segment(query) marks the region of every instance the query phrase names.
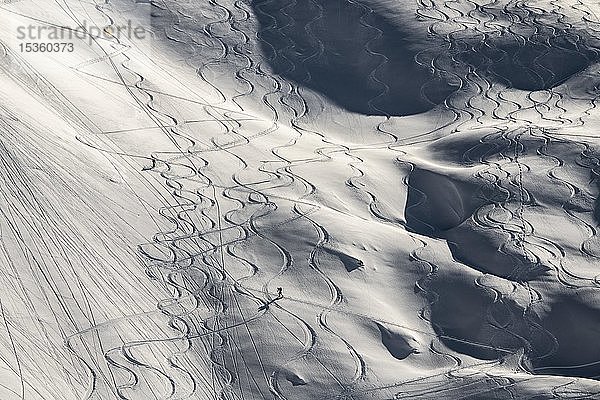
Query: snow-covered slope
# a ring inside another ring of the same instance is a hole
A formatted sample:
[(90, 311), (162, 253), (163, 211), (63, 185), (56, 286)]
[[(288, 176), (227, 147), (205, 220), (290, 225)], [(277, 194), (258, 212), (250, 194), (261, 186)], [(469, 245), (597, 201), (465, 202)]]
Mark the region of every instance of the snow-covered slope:
[[(1, 3), (0, 7), (0, 400), (213, 399), (600, 399), (600, 241), (599, 236), (600, 111), (596, 104), (600, 79), (600, 8), (592, 1), (225, 0), (56, 2), (18, 1)], [(23, 51), (25, 43), (72, 43), (72, 51)], [(50, 38), (51, 27), (63, 33), (87, 30), (87, 37)], [(139, 29), (139, 35), (114, 33), (126, 26)], [(29, 26), (42, 37), (19, 37)]]

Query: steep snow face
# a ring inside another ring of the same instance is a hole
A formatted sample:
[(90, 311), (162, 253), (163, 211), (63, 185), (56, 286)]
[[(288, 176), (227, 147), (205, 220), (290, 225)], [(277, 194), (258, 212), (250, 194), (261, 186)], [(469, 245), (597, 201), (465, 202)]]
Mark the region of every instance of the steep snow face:
[(59, 2), (43, 4), (20, 0), (0, 4), (0, 258), (0, 400), (213, 399), (600, 399), (599, 291), (600, 239), (598, 101), (600, 21), (598, 3), (583, 1), (532, 1), (252, 0)]

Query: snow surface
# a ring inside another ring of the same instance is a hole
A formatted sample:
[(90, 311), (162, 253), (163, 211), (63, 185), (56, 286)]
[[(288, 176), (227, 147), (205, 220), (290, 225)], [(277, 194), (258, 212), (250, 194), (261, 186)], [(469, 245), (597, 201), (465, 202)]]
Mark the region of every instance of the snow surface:
[[(515, 1), (499, 0), (164, 0), (51, 1), (15, 0), (0, 5), (0, 400), (213, 399), (483, 399), (600, 399), (600, 201), (600, 108), (600, 5), (592, 0)], [(126, 24), (144, 29), (144, 38), (105, 35), (61, 40), (73, 44), (73, 52), (22, 52), (19, 44), (49, 39), (18, 39), (19, 26), (99, 29), (106, 33)]]

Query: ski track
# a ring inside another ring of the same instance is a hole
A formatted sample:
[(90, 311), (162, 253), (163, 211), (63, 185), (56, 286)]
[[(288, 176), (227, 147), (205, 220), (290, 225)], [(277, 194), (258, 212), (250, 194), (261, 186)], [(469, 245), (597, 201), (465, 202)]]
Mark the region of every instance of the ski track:
[[(164, 65), (155, 64), (151, 75), (132, 54), (151, 56), (112, 37), (112, 51), (75, 65), (74, 72), (101, 85), (119, 87), (152, 125), (112, 131), (103, 128), (79, 105), (18, 54), (3, 46), (2, 72), (33, 97), (43, 98), (58, 116), (78, 128), (77, 144), (102, 156), (119, 174), (126, 192), (152, 225), (137, 226), (108, 207), (122, 207), (123, 199), (102, 194), (99, 188), (77, 181), (60, 162), (61, 153), (77, 159), (59, 140), (47, 139), (6, 107), (1, 107), (0, 165), (3, 183), (0, 232), (5, 284), (14, 295), (0, 301), (4, 337), (0, 340), (1, 360), (18, 380), (0, 384), (8, 399), (164, 399), (345, 399), (523, 398), (600, 399), (598, 385), (581, 378), (565, 376), (553, 381), (538, 364), (558, 353), (561, 342), (541, 321), (538, 310), (553, 301), (539, 276), (546, 272), (565, 293), (599, 289), (600, 275), (577, 269), (577, 259), (598, 263), (598, 226), (591, 209), (577, 206), (577, 201), (597, 198), (600, 160), (594, 139), (563, 133), (595, 123), (597, 90), (572, 94), (568, 77), (559, 77), (545, 61), (557, 50), (564, 57), (581, 57), (593, 65), (600, 51), (588, 42), (600, 23), (584, 2), (549, 1), (550, 10), (518, 1), (418, 0), (415, 15), (428, 24), (431, 46), (416, 53), (414, 61), (436, 78), (421, 87), (421, 97), (453, 116), (432, 130), (409, 134), (394, 131), (393, 118), (376, 106), (392, 89), (379, 73), (391, 59), (372, 48), (386, 34), (368, 19), (378, 11), (369, 1), (341, 0), (345, 6), (361, 10), (358, 27), (369, 36), (362, 51), (378, 62), (365, 78), (379, 90), (366, 104), (380, 116), (367, 121), (378, 140), (368, 144), (345, 143), (316, 128), (327, 101), (284, 76), (303, 70), (306, 83), (312, 80), (307, 65), (325, 58), (326, 44), (315, 31), (327, 16), (319, 0), (254, 1), (208, 0), (199, 5), (161, 0), (149, 6), (169, 21), (157, 35), (178, 51), (209, 99), (175, 81), (189, 97), (159, 90), (154, 79), (171, 75)], [(419, 221), (429, 232), (417, 232), (404, 220), (387, 214), (383, 191), (368, 179), (372, 151), (407, 168), (400, 189), (417, 193), (420, 200), (402, 211), (418, 220), (418, 210), (433, 200), (411, 180), (416, 169), (429, 169), (432, 163), (412, 151), (433, 144), (439, 137), (463, 137), (473, 144), (461, 149), (456, 162), (475, 171), (463, 178), (476, 184), (482, 201), (463, 223), (507, 238), (496, 251), (515, 263), (509, 274), (478, 271), (478, 277), (464, 284), (493, 298), (482, 317), (497, 336), (487, 341), (447, 333), (434, 314), (447, 295), (436, 291), (440, 281), (462, 268), (480, 268), (451, 253), (446, 260), (438, 253), (443, 246), (462, 247), (426, 221)], [(325, 188), (303, 171), (310, 167), (324, 172), (341, 162), (349, 173), (339, 184), (358, 198), (365, 213), (352, 217), (383, 226), (413, 243), (404, 262), (421, 271), (410, 296), (422, 297), (414, 326), (366, 314), (343, 289), (346, 282), (325, 255), (342, 235), (322, 216), (346, 214), (318, 200)], [(352, 333), (343, 330), (340, 317), (357, 322), (357, 330), (380, 323), (427, 337), (426, 355), (440, 362), (431, 373), (408, 379), (400, 373), (391, 381), (378, 378), (379, 365)], [(556, 208), (561, 223), (583, 231), (571, 244), (545, 236), (537, 208), (538, 179), (568, 193)], [(51, 5), (79, 25), (81, 10), (103, 21), (104, 29), (115, 25), (118, 6), (65, 1)], [(71, 204), (57, 206), (43, 191), (31, 167), (45, 147), (58, 152), (40, 161), (54, 187), (72, 195)], [(528, 72), (540, 90), (514, 90), (515, 84), (495, 70), (492, 53)], [(120, 138), (138, 130), (156, 130), (167, 144), (162, 148), (140, 143), (139, 154), (121, 147)], [(298, 64), (288, 54), (303, 46), (285, 33), (301, 25), (313, 48)], [(438, 78), (452, 83), (456, 90), (437, 106), (427, 96)], [(497, 359), (483, 362), (453, 349), (452, 343), (498, 353)], [(104, 292), (112, 293), (113, 314), (93, 303)], [(517, 47), (511, 54), (492, 37), (499, 29)], [(315, 11), (308, 22), (295, 17), (295, 10), (303, 5)], [(35, 328), (21, 326), (16, 314), (19, 304)], [(283, 59), (290, 67), (276, 75), (269, 64)], [(67, 218), (77, 210), (91, 219), (83, 223)], [(69, 383), (69, 389), (52, 385), (52, 373)], [(111, 79), (91, 69), (98, 64), (109, 68)], [(261, 27), (254, 14), (259, 12), (272, 23)], [(301, 375), (301, 366), (316, 379), (314, 386)], [(478, 67), (465, 62), (473, 53), (481, 58)], [(76, 232), (93, 231), (93, 245)], [(187, 106), (197, 107), (195, 119), (186, 118)], [(498, 322), (496, 313), (508, 314), (509, 323)], [(40, 354), (48, 365), (36, 367), (36, 354)], [(103, 200), (97, 208), (90, 205), (95, 196)], [(525, 305), (514, 299), (526, 292)], [(504, 291), (494, 278), (512, 288)], [(260, 47), (270, 46), (271, 59)], [(270, 38), (282, 37), (279, 48)], [(267, 11), (277, 2), (277, 14)], [(529, 65), (523, 62), (536, 50)]]

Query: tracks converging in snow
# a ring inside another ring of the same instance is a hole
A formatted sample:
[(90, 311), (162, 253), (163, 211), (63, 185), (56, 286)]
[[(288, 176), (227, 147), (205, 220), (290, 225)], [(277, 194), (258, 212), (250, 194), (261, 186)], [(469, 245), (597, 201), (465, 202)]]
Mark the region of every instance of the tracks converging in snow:
[(600, 347), (596, 344), (600, 258), (599, 211), (598, 95), (600, 43), (597, 5), (582, 1), (426, 0), (398, 4), (385, 0), (255, 0), (155, 1), (137, 4), (124, 0), (90, 2), (57, 1), (44, 10), (27, 0), (0, 6), (2, 17), (75, 28), (91, 21), (108, 33), (125, 20), (143, 26), (152, 36), (140, 41), (113, 36), (77, 43), (77, 52), (62, 55), (20, 54), (9, 41), (10, 27), (1, 28), (0, 78), (8, 89), (0, 91), (0, 271), (7, 290), (0, 297), (0, 398), (5, 399), (244, 399), (451, 399), (600, 398)]

